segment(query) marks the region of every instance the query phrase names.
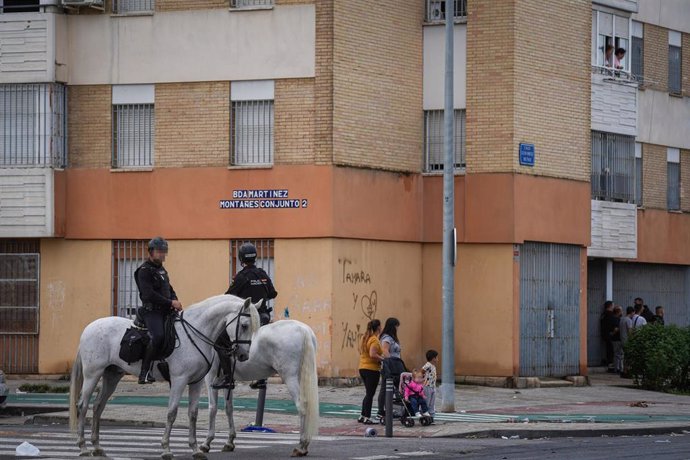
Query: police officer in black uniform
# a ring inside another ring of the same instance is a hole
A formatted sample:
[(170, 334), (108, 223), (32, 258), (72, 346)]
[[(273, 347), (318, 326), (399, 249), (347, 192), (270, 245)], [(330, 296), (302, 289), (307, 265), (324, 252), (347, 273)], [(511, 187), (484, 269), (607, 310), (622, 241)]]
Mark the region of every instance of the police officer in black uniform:
[(137, 310), (137, 315), (146, 325), (151, 340), (150, 340), (142, 362), (138, 384), (148, 384), (156, 381), (151, 375), (153, 359), (163, 344), (165, 332), (164, 328), (166, 317), (176, 311), (182, 310), (182, 305), (179, 301), (169, 279), (168, 273), (163, 266), (168, 250), (168, 242), (160, 237), (154, 237), (148, 244), (149, 257), (143, 264), (136, 269), (134, 275), (143, 305)]
[[(257, 255), (256, 247), (250, 243), (245, 243), (240, 246), (238, 255), (243, 268), (234, 278), (225, 294), (231, 294), (244, 299), (251, 298), (252, 303), (256, 303), (263, 299), (264, 303), (259, 310), (261, 326), (268, 324), (270, 320), (270, 313), (273, 309), (267, 306), (266, 301), (276, 297), (277, 293), (269, 276), (263, 269), (255, 266), (255, 262)], [(216, 389), (232, 388), (232, 371), (230, 367), (230, 358), (226, 350), (230, 347), (231, 343), (225, 330), (216, 342), (216, 349), (221, 358), (220, 362), (223, 373), (216, 378), (212, 385)], [(260, 380), (249, 385), (255, 389), (265, 387), (265, 380)]]

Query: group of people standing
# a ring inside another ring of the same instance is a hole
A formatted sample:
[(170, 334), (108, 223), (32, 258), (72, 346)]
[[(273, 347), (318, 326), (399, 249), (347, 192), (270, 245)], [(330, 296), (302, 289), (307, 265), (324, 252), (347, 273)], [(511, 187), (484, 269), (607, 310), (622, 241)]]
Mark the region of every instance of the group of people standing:
[(657, 306), (653, 314), (642, 298), (638, 297), (634, 301), (634, 305), (627, 307), (624, 314), (622, 307), (609, 300), (604, 303), (604, 310), (600, 318), (600, 326), (601, 336), (605, 344), (607, 371), (611, 373), (618, 373), (623, 377), (627, 377), (623, 348), (628, 339), (635, 330), (650, 323), (665, 324), (663, 306)]
[[(381, 385), (378, 397), (378, 408), (377, 417), (382, 419), (385, 415), (385, 390), (387, 378), (392, 378), (395, 387), (399, 386), (399, 375), (406, 370), (401, 357), (401, 346), (398, 337), (398, 330), (400, 323), (397, 318), (392, 317), (387, 319), (383, 327), (380, 320), (376, 319), (370, 320), (360, 344), (359, 373), (365, 387), (365, 391), (359, 423), (372, 424), (371, 415), (374, 396), (380, 381)], [(410, 385), (410, 391), (406, 389), (404, 397), (415, 410), (419, 407), (428, 415), (434, 416), (435, 392), (436, 380), (437, 376), (435, 367), (439, 354), (433, 350), (429, 350), (426, 355), (427, 362), (422, 369), (414, 369), (412, 374), (417, 376), (413, 381), (415, 385)], [(385, 362), (386, 370), (382, 372)]]

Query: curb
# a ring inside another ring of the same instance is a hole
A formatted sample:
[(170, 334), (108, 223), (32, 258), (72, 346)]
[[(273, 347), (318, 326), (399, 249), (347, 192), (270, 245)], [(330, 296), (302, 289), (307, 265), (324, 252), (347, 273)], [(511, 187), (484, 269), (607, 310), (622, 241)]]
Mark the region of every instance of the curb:
[[(162, 422), (131, 420), (125, 420), (101, 418), (100, 425), (109, 426), (131, 426), (155, 428), (164, 428), (166, 424)], [(31, 416), (26, 420), (25, 425), (55, 424), (69, 424), (69, 418), (64, 416), (58, 416), (41, 414)], [(174, 428), (180, 428), (189, 429), (188, 425), (176, 424)], [(92, 422), (92, 417), (88, 416), (86, 422), (89, 426)]]
[(442, 434), (431, 437), (450, 438), (500, 438), (505, 437), (518, 436), (523, 439), (552, 438), (585, 437), (609, 437), (624, 436), (647, 435), (658, 435), (679, 434), (690, 431), (690, 425), (679, 425), (663, 427), (635, 427), (629, 425), (619, 428), (605, 428), (601, 429), (579, 428), (565, 430), (543, 429), (491, 429), (455, 434)]

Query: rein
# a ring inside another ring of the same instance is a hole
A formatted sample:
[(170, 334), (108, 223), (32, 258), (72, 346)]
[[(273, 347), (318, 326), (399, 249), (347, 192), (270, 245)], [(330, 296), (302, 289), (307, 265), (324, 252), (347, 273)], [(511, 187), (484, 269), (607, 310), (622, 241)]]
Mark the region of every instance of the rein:
[[(189, 384), (195, 384), (202, 380), (212, 367), (212, 363), (198, 346), (189, 331), (188, 328), (199, 338), (201, 342), (229, 353), (235, 357), (239, 344), (244, 344), (251, 345), (251, 339), (241, 340), (237, 340), (239, 333), (240, 324), (239, 317), (251, 317), (251, 313), (243, 313), (243, 307), (238, 314), (230, 321), (226, 324), (225, 328), (236, 321), (235, 339), (230, 339), (231, 347), (224, 347), (216, 346), (215, 341), (204, 334), (195, 327), (184, 318), (184, 311), (180, 312), (178, 319), (182, 326), (188, 338), (192, 344), (203, 357), (207, 365), (207, 369), (200, 378)], [(233, 359), (233, 364), (232, 368), (234, 373), (236, 359)]]

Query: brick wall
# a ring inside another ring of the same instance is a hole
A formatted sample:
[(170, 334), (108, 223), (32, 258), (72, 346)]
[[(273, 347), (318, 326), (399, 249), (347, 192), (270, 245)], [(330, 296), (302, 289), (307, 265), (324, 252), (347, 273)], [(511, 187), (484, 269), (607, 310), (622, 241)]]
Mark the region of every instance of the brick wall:
[(499, 2), (488, 0), (468, 1), (467, 42), (466, 107), (466, 131), (467, 173), (492, 172), (505, 172), (513, 170), (512, 154), (515, 135), (514, 118), (514, 93), (515, 89), (514, 68), (515, 54), (514, 37), (516, 26), (515, 0), (506, 0)]
[(315, 46), (315, 67), (314, 100), (315, 104), (314, 117), (314, 146), (315, 164), (331, 164), (333, 157), (333, 51), (334, 47), (333, 40), (333, 0), (320, 0), (316, 3)]
[(229, 82), (202, 82), (192, 83), (157, 84), (155, 90), (155, 126), (154, 167), (224, 166), (229, 164), (229, 150), (230, 86)]
[(690, 150), (680, 150), (681, 184), (681, 210), (684, 212), (690, 212)]
[(155, 0), (155, 8), (156, 12), (177, 11), (183, 10), (221, 8), (229, 8), (230, 2), (229, 0), (192, 0), (194, 1), (186, 0)]
[(334, 59), (333, 150), (334, 162), (338, 164), (401, 171), (420, 171), (422, 162), (423, 113), (422, 108), (422, 25), (424, 10), (424, 2), (352, 0), (345, 2), (335, 2), (334, 19)]
[[(542, 0), (507, 1), (475, 0), (468, 3), (467, 48), (467, 173), (500, 172), (516, 172), (590, 181), (590, 74), (591, 2), (580, 0), (553, 3)], [(518, 147), (519, 142), (534, 143), (536, 148), (535, 168), (519, 166)], [(560, 42), (569, 44), (565, 52), (557, 53), (552, 45), (555, 36)]]
[(668, 29), (645, 23), (643, 32), (644, 36), (643, 43), (644, 63), (644, 73), (645, 87), (651, 89), (666, 92), (668, 91)]
[[(591, 174), (590, 158), (591, 140), (590, 118), (591, 114), (591, 1), (580, 0), (552, 2), (544, 0), (520, 0), (517, 4), (515, 42), (515, 104), (514, 109), (515, 137), (512, 144), (511, 155), (514, 170), (524, 173), (589, 181)], [(520, 166), (517, 152), (519, 142), (534, 143), (536, 152), (534, 167)], [(552, 45), (554, 37), (558, 37), (558, 43), (568, 44), (566, 52), (557, 52)], [(491, 59), (490, 54), (483, 57)]]
[(314, 143), (315, 139), (314, 122), (315, 118), (314, 93), (314, 79), (288, 79), (275, 81), (275, 160), (275, 164), (302, 163), (314, 163)]
[(68, 167), (81, 168), (109, 168), (111, 164), (111, 146), (112, 130), (111, 121), (112, 117), (111, 94), (111, 85), (96, 85), (94, 86), (68, 86)]
[(650, 144), (643, 144), (643, 203), (646, 208), (667, 209), (667, 147)]

